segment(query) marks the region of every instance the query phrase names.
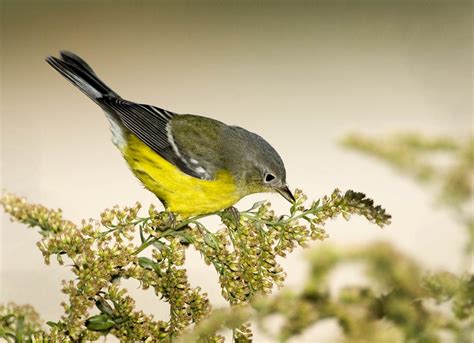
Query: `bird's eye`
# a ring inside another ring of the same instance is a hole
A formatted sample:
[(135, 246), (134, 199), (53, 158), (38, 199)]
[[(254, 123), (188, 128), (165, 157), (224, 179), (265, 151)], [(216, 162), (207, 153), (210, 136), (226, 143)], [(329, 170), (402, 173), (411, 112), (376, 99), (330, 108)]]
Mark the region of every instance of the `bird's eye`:
[(267, 173), (266, 175), (265, 173), (264, 180), (264, 181), (268, 183), (275, 179), (275, 176), (273, 174)]

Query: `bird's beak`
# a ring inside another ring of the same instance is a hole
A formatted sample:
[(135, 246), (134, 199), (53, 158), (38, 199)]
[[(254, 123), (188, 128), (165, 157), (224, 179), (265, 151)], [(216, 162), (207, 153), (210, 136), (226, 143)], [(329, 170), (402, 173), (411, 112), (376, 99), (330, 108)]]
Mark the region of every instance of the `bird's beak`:
[(283, 186), (276, 189), (278, 193), (291, 203), (293, 203), (296, 201), (293, 195), (286, 184)]

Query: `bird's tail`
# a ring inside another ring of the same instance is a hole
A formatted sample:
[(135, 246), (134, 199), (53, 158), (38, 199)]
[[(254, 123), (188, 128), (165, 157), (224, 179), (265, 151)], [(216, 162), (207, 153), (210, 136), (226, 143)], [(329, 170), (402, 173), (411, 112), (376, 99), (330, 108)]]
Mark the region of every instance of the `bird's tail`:
[(50, 56), (46, 58), (47, 62), (62, 75), (89, 97), (96, 102), (100, 104), (100, 99), (105, 96), (120, 97), (119, 95), (109, 88), (106, 84), (101, 81), (92, 69), (83, 59), (71, 52), (67, 51), (60, 51), (60, 58)]

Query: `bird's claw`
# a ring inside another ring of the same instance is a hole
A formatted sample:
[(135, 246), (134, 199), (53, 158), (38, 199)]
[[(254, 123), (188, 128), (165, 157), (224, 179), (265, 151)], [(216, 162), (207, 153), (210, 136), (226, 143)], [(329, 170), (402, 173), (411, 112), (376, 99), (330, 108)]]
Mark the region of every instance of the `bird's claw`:
[(240, 222), (240, 212), (233, 206), (232, 206), (222, 211), (221, 218), (224, 222), (227, 221), (234, 225), (236, 227), (238, 227)]
[(176, 229), (177, 223), (177, 219), (175, 214), (171, 212), (168, 212), (168, 216), (166, 222), (166, 226), (171, 229)]

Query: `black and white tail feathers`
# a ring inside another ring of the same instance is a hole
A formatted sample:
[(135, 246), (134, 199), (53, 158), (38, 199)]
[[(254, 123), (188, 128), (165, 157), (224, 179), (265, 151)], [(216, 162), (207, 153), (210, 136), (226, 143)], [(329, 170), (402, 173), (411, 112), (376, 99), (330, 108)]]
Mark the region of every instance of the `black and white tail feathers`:
[(100, 103), (100, 99), (106, 96), (120, 98), (120, 96), (112, 90), (104, 83), (100, 80), (92, 69), (83, 59), (71, 52), (67, 51), (60, 51), (60, 59), (52, 56), (47, 57), (46, 60), (50, 65), (95, 102)]
[(178, 114), (154, 106), (132, 102), (123, 99), (100, 80), (92, 69), (83, 59), (71, 52), (61, 50), (59, 58), (50, 56), (45, 59), (49, 64), (101, 107), (105, 112), (108, 120), (110, 121), (114, 144), (121, 150), (126, 146), (129, 132), (133, 134), (144, 143), (158, 154), (187, 174), (199, 178), (207, 178), (207, 174), (202, 172), (203, 167), (197, 167), (183, 158), (176, 144), (170, 128), (170, 121)]

